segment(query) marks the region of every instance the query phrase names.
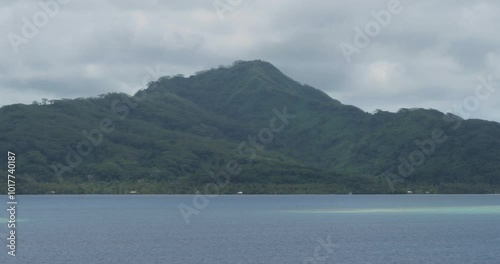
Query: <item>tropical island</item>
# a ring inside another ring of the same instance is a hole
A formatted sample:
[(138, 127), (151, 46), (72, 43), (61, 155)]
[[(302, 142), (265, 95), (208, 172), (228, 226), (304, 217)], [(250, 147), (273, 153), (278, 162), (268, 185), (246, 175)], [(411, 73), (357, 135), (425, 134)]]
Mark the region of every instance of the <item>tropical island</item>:
[[(438, 193), (500, 193), (500, 123), (473, 119), (465, 120), (454, 114), (419, 108), (401, 109), (395, 113), (380, 110), (368, 113), (354, 106), (343, 104), (320, 90), (293, 80), (268, 62), (256, 61), (238, 61), (233, 64), (199, 72), (191, 76), (165, 76), (149, 83), (148, 87), (131, 96), (123, 93), (111, 93), (89, 98), (51, 100), (43, 99), (30, 105), (17, 104), (0, 107), (0, 148), (2, 153), (15, 152), (17, 159), (17, 193), (22, 194), (185, 194), (200, 193), (237, 194), (305, 194)], [(7, 192), (7, 182), (0, 181), (0, 191)], [(6, 168), (1, 168), (0, 173), (7, 174)]]

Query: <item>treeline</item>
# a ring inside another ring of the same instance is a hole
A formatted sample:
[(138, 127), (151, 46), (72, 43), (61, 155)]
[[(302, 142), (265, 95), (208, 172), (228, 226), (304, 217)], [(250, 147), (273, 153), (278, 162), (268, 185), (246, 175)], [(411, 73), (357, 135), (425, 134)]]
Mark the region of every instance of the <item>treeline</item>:
[[(217, 194), (226, 195), (241, 193), (245, 194), (316, 194), (406, 194), (409, 190), (414, 194), (500, 194), (500, 185), (494, 186), (483, 184), (472, 185), (457, 183), (446, 183), (434, 186), (418, 186), (412, 185), (404, 186), (400, 186), (396, 189), (392, 190), (382, 185), (366, 188), (357, 189), (340, 184), (267, 184), (263, 183), (229, 184), (222, 188), (206, 188), (207, 185), (192, 185), (179, 183), (159, 182), (91, 182), (77, 183), (65, 182), (57, 183), (54, 182), (50, 183), (24, 183), (17, 185), (17, 194), (173, 194)], [(5, 183), (0, 183), (1, 194), (7, 194), (7, 187)]]

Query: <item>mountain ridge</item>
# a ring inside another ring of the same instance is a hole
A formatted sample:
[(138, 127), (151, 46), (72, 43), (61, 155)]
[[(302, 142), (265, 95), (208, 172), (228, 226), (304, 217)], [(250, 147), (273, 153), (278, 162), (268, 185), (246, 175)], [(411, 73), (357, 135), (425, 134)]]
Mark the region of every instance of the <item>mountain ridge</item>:
[[(415, 109), (402, 109), (395, 113), (384, 111), (367, 113), (354, 106), (344, 105), (320, 90), (293, 80), (267, 61), (236, 61), (232, 66), (203, 71), (188, 77), (161, 77), (133, 96), (113, 92), (96, 98), (82, 98), (71, 100), (56, 100), (43, 104), (3, 106), (0, 110), (0, 151), (16, 150), (20, 158), (20, 171), (25, 193), (45, 193), (55, 188), (60, 192), (89, 193), (125, 193), (123, 185), (149, 193), (189, 193), (213, 181), (208, 172), (220, 170), (229, 161), (234, 160), (241, 165), (242, 173), (233, 177), (230, 186), (220, 192), (230, 193), (238, 189), (245, 189), (247, 193), (311, 193), (345, 193), (349, 192), (370, 193), (400, 192), (409, 188), (439, 192), (495, 192), (500, 184), (500, 124), (493, 121), (467, 120), (435, 110)], [(264, 144), (263, 140), (254, 142), (255, 158), (250, 161), (246, 152), (240, 150), (240, 145), (251, 137), (259, 139), (260, 132), (267, 129), (276, 112), (287, 112), (294, 117), (281, 132), (272, 134), (273, 138)], [(445, 143), (436, 145), (432, 155), (424, 155), (425, 161), (414, 168), (412, 175), (401, 175), (397, 169), (422, 150), (416, 142), (427, 142), (437, 128), (449, 139)], [(91, 142), (90, 132), (98, 130), (103, 120), (107, 120), (115, 127), (111, 133), (102, 133), (102, 143), (90, 146), (92, 150), (86, 155), (78, 155), (81, 142)], [(63, 176), (55, 174), (54, 166), (70, 168)], [(72, 154), (82, 160), (73, 168), (68, 160)]]

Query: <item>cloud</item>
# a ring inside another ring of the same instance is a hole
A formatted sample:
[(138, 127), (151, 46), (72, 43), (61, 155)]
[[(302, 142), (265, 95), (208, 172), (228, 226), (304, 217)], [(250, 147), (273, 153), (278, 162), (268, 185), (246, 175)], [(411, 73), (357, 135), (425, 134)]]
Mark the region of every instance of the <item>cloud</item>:
[[(0, 104), (30, 103), (43, 97), (51, 99), (91, 96), (113, 91), (132, 93), (142, 87), (142, 77), (147, 73), (146, 68), (160, 66), (163, 72), (189, 74), (240, 59), (263, 59), (271, 62), (292, 78), (320, 89), (346, 104), (355, 105), (369, 112), (378, 109), (395, 111), (402, 107), (424, 107), (445, 111), (474, 93), (478, 76), (494, 75), (500, 81), (500, 38), (494, 26), (500, 24), (500, 3), (492, 0), (474, 1), (417, 1), (401, 0), (401, 14), (392, 14), (389, 24), (370, 40), (370, 44), (352, 56), (352, 62), (348, 65), (339, 46), (342, 42), (353, 43), (356, 27), (362, 29), (374, 18), (372, 11), (386, 10), (391, 0), (360, 1), (323, 1), (309, 2), (294, 0), (263, 0), (221, 1), (230, 7), (221, 20), (211, 0), (203, 1), (168, 1), (94, 0), (90, 1), (70, 1), (59, 8), (27, 43), (18, 45), (19, 52), (15, 53), (8, 37), (10, 33), (22, 35), (25, 18), (30, 21), (41, 12), (45, 12), (38, 1), (5, 1), (0, 4), (0, 21), (2, 25), (0, 47), (2, 58), (0, 62), (0, 91), (3, 95)], [(473, 113), (472, 117), (500, 121), (500, 88)], [(42, 4), (57, 0), (41, 0)]]

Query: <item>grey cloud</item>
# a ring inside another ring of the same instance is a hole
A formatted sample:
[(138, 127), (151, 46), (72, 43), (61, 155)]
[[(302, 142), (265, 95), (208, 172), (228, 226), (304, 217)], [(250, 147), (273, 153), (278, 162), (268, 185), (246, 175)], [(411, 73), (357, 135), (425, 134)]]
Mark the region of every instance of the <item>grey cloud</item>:
[[(496, 59), (500, 58), (500, 38), (494, 29), (500, 22), (498, 14), (500, 3), (492, 0), (470, 1), (416, 1), (400, 0), (404, 8), (401, 14), (392, 16), (391, 23), (372, 39), (370, 45), (354, 55), (351, 65), (347, 63), (338, 45), (343, 42), (353, 43), (355, 27), (363, 28), (373, 18), (370, 12), (385, 9), (390, 0), (354, 1), (244, 0), (220, 21), (211, 1), (113, 0), (73, 1), (61, 7), (60, 11), (28, 44), (20, 46), (20, 52), (15, 54), (6, 36), (10, 32), (20, 33), (23, 17), (30, 18), (42, 9), (35, 2), (4, 1), (0, 5), (1, 39), (0, 91), (10, 93), (11, 97), (0, 100), (0, 104), (29, 103), (38, 97), (54, 98), (92, 96), (111, 91), (132, 93), (143, 86), (141, 82), (147, 68), (159, 65), (166, 74), (188, 74), (241, 59), (263, 59), (271, 62), (292, 78), (323, 90), (344, 103), (353, 104), (369, 112), (378, 108), (394, 111), (402, 107), (416, 107), (433, 108), (444, 111), (473, 93), (479, 75), (500, 74)], [(495, 94), (482, 104), (474, 117), (500, 121), (500, 86)]]

